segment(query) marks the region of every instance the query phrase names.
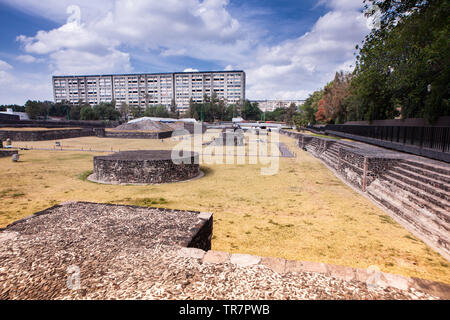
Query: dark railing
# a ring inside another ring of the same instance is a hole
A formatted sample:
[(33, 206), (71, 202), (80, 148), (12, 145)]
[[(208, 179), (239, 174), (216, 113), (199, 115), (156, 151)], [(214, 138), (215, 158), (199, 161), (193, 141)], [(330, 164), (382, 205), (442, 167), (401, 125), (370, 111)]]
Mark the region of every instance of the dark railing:
[(385, 141), (407, 145), (415, 146), (421, 149), (428, 149), (440, 152), (449, 153), (450, 151), (450, 127), (423, 127), (411, 126), (382, 126), (360, 125), (332, 125), (331, 124), (324, 126), (308, 126), (308, 129), (312, 129), (320, 132), (333, 131)]

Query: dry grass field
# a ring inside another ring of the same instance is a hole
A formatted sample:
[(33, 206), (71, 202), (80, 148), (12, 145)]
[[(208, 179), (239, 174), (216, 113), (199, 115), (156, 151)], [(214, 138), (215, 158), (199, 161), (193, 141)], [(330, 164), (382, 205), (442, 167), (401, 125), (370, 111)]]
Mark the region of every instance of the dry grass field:
[[(281, 135), (280, 140), (288, 145), (296, 158), (280, 158), (278, 174), (272, 176), (262, 175), (260, 169), (268, 165), (224, 165), (215, 164), (201, 165), (206, 175), (202, 178), (187, 182), (146, 186), (102, 185), (87, 181), (86, 177), (92, 169), (92, 157), (98, 153), (82, 151), (62, 151), (26, 150), (20, 151), (21, 161), (14, 164), (9, 157), (0, 159), (1, 174), (0, 187), (0, 227), (57, 203), (70, 200), (119, 203), (191, 210), (210, 211), (214, 213), (213, 249), (224, 251), (320, 262), (364, 268), (375, 265), (383, 271), (450, 283), (450, 267), (447, 261), (395, 222), (371, 202), (344, 184), (317, 159), (296, 147), (293, 139)], [(60, 140), (64, 148), (101, 150), (158, 149), (169, 149), (179, 142), (170, 140), (141, 140), (86, 137)], [(54, 147), (54, 141), (13, 143), (14, 146)]]

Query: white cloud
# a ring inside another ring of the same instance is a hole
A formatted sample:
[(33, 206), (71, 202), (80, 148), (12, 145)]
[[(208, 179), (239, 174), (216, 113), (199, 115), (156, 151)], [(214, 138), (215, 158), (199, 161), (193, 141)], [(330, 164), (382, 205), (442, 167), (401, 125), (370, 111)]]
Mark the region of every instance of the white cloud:
[(199, 72), (199, 70), (197, 69), (191, 68), (187, 68), (182, 71), (184, 72)]
[[(132, 72), (131, 59), (137, 59), (141, 62), (150, 61), (152, 65), (169, 66), (172, 57), (188, 57), (223, 65), (225, 70), (244, 69), (247, 74), (247, 97), (252, 99), (289, 98), (303, 98), (332, 79), (336, 70), (343, 69), (348, 70), (354, 59), (353, 53), (355, 45), (360, 42), (368, 31), (365, 18), (361, 12), (361, 0), (330, 0), (322, 3), (330, 12), (319, 18), (309, 32), (271, 46), (266, 44), (261, 32), (248, 32), (259, 28), (246, 21), (239, 21), (227, 11), (228, 0), (116, 0), (94, 1), (81, 0), (67, 1), (43, 0), (39, 1), (23, 0), (18, 4), (10, 0), (5, 0), (15, 6), (61, 22), (61, 26), (52, 30), (38, 32), (33, 36), (21, 35), (17, 38), (26, 54), (17, 57), (19, 61), (31, 63), (35, 59), (47, 59), (54, 74), (80, 74)], [(74, 16), (68, 21), (66, 10), (72, 3), (80, 7), (81, 21)]]
[(33, 57), (35, 56), (29, 55), (20, 55), (15, 58), (18, 61), (25, 63), (40, 63), (45, 61), (44, 59)]
[(9, 72), (13, 67), (10, 66), (4, 69), (3, 61), (0, 60), (0, 104), (24, 104), (28, 99), (35, 100), (46, 100), (51, 99), (51, 94), (52, 90), (51, 85), (51, 76), (49, 75), (25, 73), (20, 73), (20, 74)]
[[(122, 45), (147, 49), (159, 50), (162, 57), (181, 55), (186, 55), (190, 52), (198, 52), (196, 58), (219, 59), (223, 55), (219, 52), (228, 46), (230, 52), (239, 36), (239, 22), (232, 18), (225, 8), (229, 1), (224, 0), (169, 0), (164, 2), (143, 0), (116, 0), (110, 9), (97, 17), (88, 21), (83, 21), (83, 13), (86, 7), (80, 6), (81, 21), (76, 17), (67, 20), (65, 24), (58, 28), (48, 31), (39, 31), (35, 36), (29, 37), (22, 35), (16, 37), (27, 53), (49, 55), (54, 71), (58, 73), (75, 73), (112, 72), (127, 71), (131, 70), (129, 53), (123, 52), (118, 48)], [(77, 15), (78, 10), (73, 10)]]
[(324, 5), (335, 10), (355, 10), (363, 8), (364, 5), (362, 0), (320, 0), (317, 5), (317, 6), (322, 5)]
[(0, 71), (2, 71), (9, 70), (13, 68), (10, 64), (2, 60), (0, 60)]
[(253, 62), (243, 66), (247, 69), (248, 85), (247, 91), (249, 98), (258, 99), (264, 99), (268, 97), (278, 98), (282, 97), (292, 99), (298, 98), (303, 99), (307, 97), (309, 93), (321, 87), (333, 79), (335, 72), (340, 70), (351, 71), (350, 65), (354, 64), (354, 57), (355, 45), (361, 41), (367, 32), (366, 19), (357, 9), (347, 11), (331, 11), (320, 18), (309, 32), (298, 38), (286, 41), (279, 45), (271, 47), (260, 47)]
[(53, 67), (54, 74), (92, 74), (111, 73), (115, 72), (122, 73), (127, 73), (133, 71), (130, 62), (130, 56), (128, 53), (124, 53), (117, 50), (111, 50), (103, 54), (98, 54), (86, 51), (69, 49), (67, 50), (59, 50), (51, 54), (50, 56), (54, 64)]

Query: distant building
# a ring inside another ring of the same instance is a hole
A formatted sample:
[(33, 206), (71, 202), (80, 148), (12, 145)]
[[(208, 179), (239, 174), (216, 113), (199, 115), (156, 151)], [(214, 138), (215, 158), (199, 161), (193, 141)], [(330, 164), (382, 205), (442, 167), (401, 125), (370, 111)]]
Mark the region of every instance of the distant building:
[(278, 108), (288, 108), (292, 102), (296, 104), (297, 108), (302, 105), (305, 101), (306, 100), (253, 100), (250, 102), (256, 102), (258, 103), (258, 107), (264, 112), (271, 112)]
[(24, 112), (14, 112), (12, 108), (7, 108), (7, 110), (5, 111), (0, 111), (0, 113), (8, 115), (14, 115), (19, 116), (20, 120), (30, 120), (28, 114)]
[(53, 76), (52, 82), (55, 102), (67, 101), (72, 104), (77, 104), (81, 101), (94, 105), (103, 102), (109, 102), (115, 99), (117, 108), (124, 102), (131, 106), (137, 106), (143, 108), (147, 106), (164, 105), (169, 108), (173, 99), (179, 111), (184, 112), (188, 109), (190, 97), (194, 102), (201, 103), (204, 95), (211, 96), (214, 91), (219, 99), (224, 99), (227, 104), (233, 104), (245, 100), (245, 71), (209, 71), (204, 72), (159, 73), (143, 74), (90, 75), (84, 76)]

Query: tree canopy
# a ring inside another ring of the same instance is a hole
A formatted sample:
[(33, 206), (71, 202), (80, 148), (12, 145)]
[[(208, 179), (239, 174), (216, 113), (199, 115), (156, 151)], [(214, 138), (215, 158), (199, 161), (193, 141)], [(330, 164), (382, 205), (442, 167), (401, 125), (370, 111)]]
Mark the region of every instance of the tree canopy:
[(323, 96), (318, 102), (314, 120), (323, 123), (341, 123), (352, 120), (374, 120), (391, 119), (401, 115), (402, 118), (424, 118), (432, 124), (438, 117), (450, 115), (449, 94), (450, 73), (448, 66), (450, 59), (450, 50), (448, 38), (449, 30), (448, 18), (450, 14), (448, 1), (442, 0), (427, 1), (423, 0), (365, 0), (367, 17), (379, 18), (380, 22), (363, 41), (362, 46), (357, 46), (356, 66), (352, 74), (338, 72), (333, 80), (323, 88)]

